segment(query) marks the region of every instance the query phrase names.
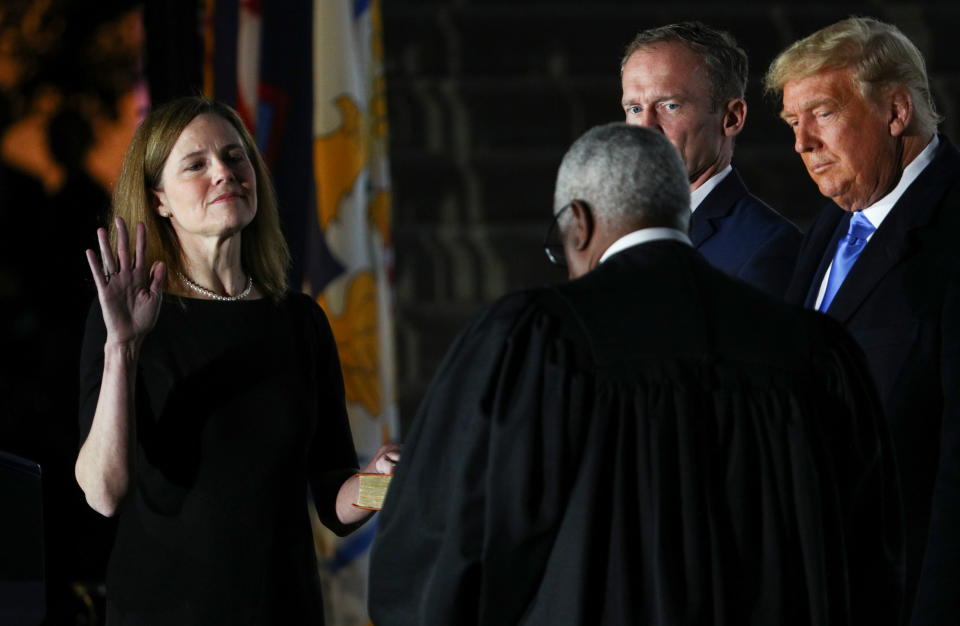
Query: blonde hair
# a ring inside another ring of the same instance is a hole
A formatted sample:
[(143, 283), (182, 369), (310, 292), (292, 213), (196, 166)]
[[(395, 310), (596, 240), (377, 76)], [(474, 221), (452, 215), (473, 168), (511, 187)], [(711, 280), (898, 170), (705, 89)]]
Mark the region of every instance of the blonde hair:
[(824, 28), (794, 43), (774, 59), (764, 79), (765, 91), (779, 96), (787, 82), (808, 77), (827, 70), (852, 68), (854, 79), (864, 97), (873, 102), (883, 92), (896, 86), (909, 89), (913, 106), (915, 128), (921, 132), (934, 132), (942, 118), (937, 112), (931, 93), (924, 60), (916, 46), (895, 26), (867, 17), (852, 17)]
[[(266, 165), (253, 139), (234, 110), (222, 103), (197, 97), (187, 97), (172, 101), (152, 111), (137, 130), (127, 151), (113, 195), (112, 217), (122, 217), (129, 227), (132, 250), (136, 223), (143, 222), (147, 228), (147, 259), (163, 261), (167, 267), (167, 290), (171, 289), (176, 271), (184, 272), (182, 252), (172, 225), (155, 211), (156, 201), (153, 191), (160, 188), (163, 169), (170, 152), (185, 127), (200, 114), (212, 114), (223, 118), (236, 129), (255, 172), (257, 192), (257, 211), (252, 221), (243, 230), (241, 252), (242, 266), (265, 295), (276, 301), (282, 298), (288, 288), (286, 274), (290, 261), (290, 254), (281, 230), (277, 200)], [(115, 219), (110, 219), (110, 239), (116, 246), (117, 236)]]

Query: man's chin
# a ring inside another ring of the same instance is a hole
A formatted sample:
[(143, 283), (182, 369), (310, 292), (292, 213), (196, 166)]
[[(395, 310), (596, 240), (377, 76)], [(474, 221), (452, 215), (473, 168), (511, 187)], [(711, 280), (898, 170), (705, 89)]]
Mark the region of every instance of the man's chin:
[(853, 199), (847, 196), (836, 196), (830, 198), (838, 207), (847, 212), (855, 212), (860, 210), (864, 207), (862, 203), (858, 203)]
[(821, 194), (826, 198), (832, 201), (845, 211), (855, 211), (855, 204), (854, 199), (850, 197), (848, 188), (839, 188), (835, 185), (830, 185), (827, 183), (822, 184), (818, 183), (818, 188)]

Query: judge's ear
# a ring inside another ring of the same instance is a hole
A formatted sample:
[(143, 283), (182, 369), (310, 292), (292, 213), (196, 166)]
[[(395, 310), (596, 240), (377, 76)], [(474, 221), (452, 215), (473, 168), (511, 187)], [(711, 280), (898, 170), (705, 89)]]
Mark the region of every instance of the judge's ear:
[(730, 137), (735, 136), (741, 132), (744, 126), (747, 114), (747, 106), (746, 101), (742, 98), (735, 98), (726, 102), (722, 112), (722, 129), (724, 136)]
[(887, 98), (884, 99), (884, 103), (888, 106), (889, 128), (891, 136), (896, 137), (902, 135), (908, 128), (912, 120), (913, 115), (912, 98), (909, 90), (903, 87), (897, 87), (892, 89)]
[(567, 237), (570, 247), (576, 251), (581, 251), (586, 250), (594, 236), (595, 230), (595, 225), (591, 210), (588, 204), (581, 200), (575, 200), (570, 203), (571, 223), (567, 230)]

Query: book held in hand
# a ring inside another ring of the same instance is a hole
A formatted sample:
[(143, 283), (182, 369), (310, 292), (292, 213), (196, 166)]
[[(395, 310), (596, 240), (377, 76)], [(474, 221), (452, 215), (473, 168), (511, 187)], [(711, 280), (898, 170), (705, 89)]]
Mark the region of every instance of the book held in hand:
[(352, 505), (356, 507), (369, 510), (381, 510), (390, 482), (392, 476), (387, 474), (365, 473), (358, 473), (359, 481), (359, 491), (357, 502)]

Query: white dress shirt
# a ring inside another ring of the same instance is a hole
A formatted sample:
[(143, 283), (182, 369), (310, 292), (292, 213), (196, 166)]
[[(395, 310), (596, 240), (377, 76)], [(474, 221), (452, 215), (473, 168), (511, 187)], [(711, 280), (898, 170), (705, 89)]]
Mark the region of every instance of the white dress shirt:
[(712, 190), (729, 175), (732, 170), (732, 165), (728, 164), (724, 169), (710, 178), (697, 188), (691, 192), (691, 213), (693, 213)]
[[(897, 202), (909, 187), (932, 160), (939, 142), (939, 137), (935, 133), (933, 138), (920, 154), (910, 162), (904, 170), (898, 183), (890, 192), (873, 204), (863, 209), (863, 214), (877, 230)], [(830, 264), (822, 280), (814, 307), (818, 310), (823, 299), (830, 274), (832, 270), (833, 260)], [(868, 244), (876, 232), (875, 230), (867, 239)]]
[(609, 257), (627, 248), (647, 242), (663, 240), (672, 240), (681, 242), (687, 245), (692, 245), (690, 240), (686, 233), (682, 231), (670, 228), (662, 227), (652, 227), (637, 230), (623, 236), (610, 245), (600, 258), (599, 263), (603, 263)]

